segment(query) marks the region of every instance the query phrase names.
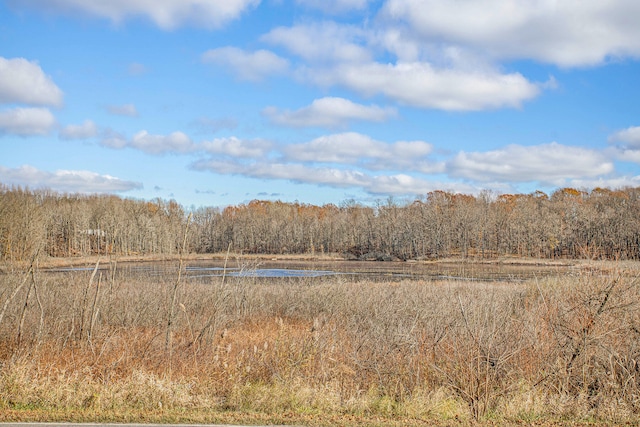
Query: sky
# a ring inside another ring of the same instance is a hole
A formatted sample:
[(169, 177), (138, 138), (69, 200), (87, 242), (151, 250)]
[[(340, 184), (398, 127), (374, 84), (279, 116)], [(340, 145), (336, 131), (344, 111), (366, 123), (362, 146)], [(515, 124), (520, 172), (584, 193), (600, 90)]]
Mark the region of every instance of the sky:
[(134, 199), (173, 199), (187, 207), (238, 205), (254, 199), (321, 204), (349, 201), (368, 203), (387, 199), (410, 200), (436, 190), (467, 194), (552, 192), (565, 186), (579, 189), (639, 187), (640, 179), (640, 2), (633, 0), (0, 0), (0, 184), (38, 189), (43, 188), (65, 193), (112, 194)]

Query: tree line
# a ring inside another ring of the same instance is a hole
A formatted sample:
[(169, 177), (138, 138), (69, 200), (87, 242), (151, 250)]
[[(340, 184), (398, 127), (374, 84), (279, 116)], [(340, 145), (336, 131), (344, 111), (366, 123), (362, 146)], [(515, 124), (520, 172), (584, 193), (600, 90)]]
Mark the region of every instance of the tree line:
[(64, 194), (46, 190), (32, 190), (16, 187), (0, 186), (0, 259), (8, 261), (25, 261), (37, 253), (55, 257), (68, 257), (100, 254), (115, 255), (178, 254), (187, 231), (187, 251), (199, 253), (233, 252), (256, 254), (343, 254), (346, 258), (380, 260), (437, 259), (447, 257), (489, 258), (503, 256), (550, 258), (640, 259), (640, 187), (615, 190), (599, 188), (587, 191), (564, 187), (548, 195), (540, 190), (530, 194), (497, 194), (486, 191), (476, 196), (435, 191), (409, 201), (400, 201), (389, 198), (368, 206), (354, 201), (319, 206), (310, 204), (257, 200), (235, 206), (186, 209), (173, 200), (138, 200), (109, 195)]

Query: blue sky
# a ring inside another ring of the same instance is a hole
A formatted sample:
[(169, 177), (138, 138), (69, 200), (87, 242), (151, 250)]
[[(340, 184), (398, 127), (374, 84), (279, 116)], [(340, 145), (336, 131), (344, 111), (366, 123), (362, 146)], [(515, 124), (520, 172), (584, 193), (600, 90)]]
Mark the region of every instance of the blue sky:
[(366, 203), (386, 198), (411, 199), (437, 189), (474, 195), (484, 190), (505, 193), (551, 192), (560, 187), (582, 188), (640, 186), (640, 2), (634, 0), (156, 0), (0, 0), (0, 183), (67, 192), (112, 193), (125, 197), (174, 199), (185, 206), (224, 206), (259, 199), (325, 204), (353, 199)]

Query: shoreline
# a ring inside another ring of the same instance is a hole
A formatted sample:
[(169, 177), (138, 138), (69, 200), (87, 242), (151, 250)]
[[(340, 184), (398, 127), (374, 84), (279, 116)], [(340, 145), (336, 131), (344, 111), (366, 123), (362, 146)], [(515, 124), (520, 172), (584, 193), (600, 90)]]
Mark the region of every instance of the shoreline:
[[(561, 259), (555, 260), (539, 258), (521, 258), (509, 256), (490, 258), (468, 257), (450, 257), (435, 259), (424, 259), (394, 260), (388, 261), (384, 260), (351, 259), (339, 254), (266, 254), (218, 253), (204, 254), (190, 253), (182, 256), (178, 254), (120, 255), (95, 255), (72, 257), (49, 257), (37, 259), (36, 264), (40, 268), (74, 267), (95, 265), (98, 261), (102, 263), (114, 261), (118, 263), (177, 262), (181, 259), (186, 262), (201, 261), (218, 261), (243, 259), (249, 261), (286, 261), (309, 262), (354, 262), (422, 264), (427, 265), (442, 264), (446, 265), (455, 264), (484, 265), (539, 266), (549, 266), (570, 267), (578, 264), (611, 263), (622, 262), (626, 263), (638, 261), (622, 261), (571, 259)], [(13, 265), (28, 267), (29, 261), (0, 261), (0, 269)]]

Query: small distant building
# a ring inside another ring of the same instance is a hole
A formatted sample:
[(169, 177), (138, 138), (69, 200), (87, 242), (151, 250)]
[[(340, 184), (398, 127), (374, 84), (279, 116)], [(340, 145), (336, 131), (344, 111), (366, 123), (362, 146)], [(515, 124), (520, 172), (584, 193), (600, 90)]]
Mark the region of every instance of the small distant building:
[(90, 236), (94, 236), (105, 237), (106, 235), (105, 231), (100, 229), (86, 229), (88, 230), (84, 230), (80, 231), (80, 234), (88, 235)]

